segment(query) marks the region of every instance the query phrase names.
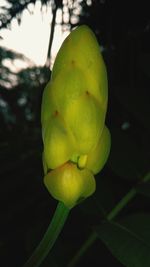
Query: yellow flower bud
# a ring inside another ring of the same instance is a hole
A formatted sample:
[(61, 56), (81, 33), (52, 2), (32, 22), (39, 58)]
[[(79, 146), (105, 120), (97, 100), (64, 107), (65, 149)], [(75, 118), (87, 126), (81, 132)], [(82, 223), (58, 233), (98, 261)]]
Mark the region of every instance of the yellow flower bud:
[(96, 147), (90, 151), (90, 152), (88, 155), (85, 167), (86, 168), (90, 170), (95, 174), (97, 174), (103, 167), (106, 162), (110, 151), (111, 141), (110, 133), (107, 127), (105, 125), (101, 136)]
[(52, 195), (52, 196), (58, 200), (63, 202), (67, 207), (71, 208), (77, 204), (81, 200), (87, 197), (92, 194), (95, 190), (95, 180), (93, 175), (92, 172), (87, 169), (83, 169), (83, 170), (78, 169), (77, 165), (69, 162), (49, 172), (44, 178), (44, 182), (47, 188)]
[(77, 203), (80, 198), (85, 198), (94, 192), (95, 188), (95, 181), (93, 175), (97, 173), (102, 168), (106, 161), (109, 153), (110, 145), (110, 135), (108, 130), (104, 125), (107, 106), (107, 75), (104, 62), (101, 55), (99, 46), (93, 32), (86, 26), (80, 26), (70, 33), (62, 45), (57, 55), (52, 72), (51, 80), (46, 87), (43, 94), (41, 118), (42, 124), (42, 133), (44, 146), (43, 157), (43, 162), (45, 174), (44, 182), (50, 193), (57, 199), (64, 202), (68, 207), (72, 207)]
[(73, 152), (73, 148), (71, 145), (71, 136), (69, 133), (68, 127), (67, 126), (61, 115), (56, 110), (53, 115), (51, 117), (47, 122), (45, 130), (43, 134), (44, 148), (44, 154), (48, 168), (53, 169), (63, 164), (69, 160)]

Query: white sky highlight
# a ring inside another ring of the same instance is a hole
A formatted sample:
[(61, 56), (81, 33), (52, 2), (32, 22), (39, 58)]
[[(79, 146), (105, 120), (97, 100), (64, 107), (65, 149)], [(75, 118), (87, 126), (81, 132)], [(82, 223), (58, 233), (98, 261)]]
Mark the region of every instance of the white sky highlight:
[[(1, 35), (3, 38), (3, 40), (0, 40), (0, 45), (15, 51), (23, 54), (30, 59), (37, 65), (40, 66), (44, 65), (46, 61), (48, 47), (50, 34), (50, 27), (52, 18), (51, 7), (49, 6), (47, 8), (43, 6), (43, 12), (41, 12), (41, 5), (38, 1), (35, 6), (33, 5), (29, 5), (29, 10), (34, 13), (32, 15), (26, 10), (22, 13), (21, 23), (19, 26), (16, 19), (13, 19), (11, 25), (11, 29), (5, 29), (1, 30)], [(52, 50), (53, 61), (63, 41), (69, 32), (62, 33), (61, 25), (56, 25), (54, 35)], [(60, 20), (60, 10), (58, 10), (57, 15), (57, 21)], [(1, 4), (2, 6), (2, 1)]]

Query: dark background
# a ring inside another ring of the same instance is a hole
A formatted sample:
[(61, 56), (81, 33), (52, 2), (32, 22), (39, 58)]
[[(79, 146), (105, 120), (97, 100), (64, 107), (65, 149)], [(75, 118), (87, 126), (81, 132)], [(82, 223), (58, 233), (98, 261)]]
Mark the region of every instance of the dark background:
[[(82, 12), (79, 17), (78, 25), (83, 24), (89, 25), (95, 33), (103, 49), (103, 56), (108, 70), (109, 90), (109, 99), (106, 123), (110, 130), (112, 137), (112, 146), (109, 160), (101, 173), (97, 175), (97, 191), (93, 196), (72, 210), (68, 220), (51, 254), (45, 261), (42, 266), (52, 266), (65, 267), (83, 242), (91, 233), (93, 226), (98, 225), (105, 216), (127, 191), (141, 178), (149, 171), (150, 155), (150, 40), (150, 15), (148, 1), (97, 1), (81, 1)], [(30, 255), (42, 237), (51, 219), (57, 203), (48, 193), (43, 183), (43, 172), (41, 156), (43, 145), (41, 135), (40, 112), (41, 98), (44, 87), (50, 77), (49, 64), (51, 53), (51, 44), (53, 37), (53, 30), (52, 30), (47, 61), (44, 67), (35, 67), (20, 71), (17, 75), (17, 85), (9, 90), (5, 86), (6, 82), (11, 83), (12, 72), (2, 64), (5, 58), (13, 59), (23, 57), (21, 55), (0, 47), (0, 169), (0, 267), (21, 267)], [(99, 266), (103, 267), (112, 266), (119, 267), (123, 266), (111, 254), (104, 244), (99, 240), (92, 246), (76, 266)], [(0, 29), (11, 26), (11, 20), (16, 17), (21, 24), (22, 11), (26, 9), (29, 3), (35, 3), (36, 0), (22, 0), (17, 1), (7, 0), (12, 6), (0, 13)], [(138, 195), (119, 215), (120, 217), (138, 211), (150, 211), (150, 201), (142, 195)], [(52, 28), (55, 24), (55, 16), (58, 8), (64, 9), (64, 5), (68, 7), (70, 18), (67, 26), (72, 27), (77, 26), (72, 23), (75, 7), (69, 8), (68, 2), (41, 0), (43, 6), (52, 1), (53, 15)], [(62, 27), (66, 24), (62, 21)], [(23, 98), (24, 102), (19, 100)]]

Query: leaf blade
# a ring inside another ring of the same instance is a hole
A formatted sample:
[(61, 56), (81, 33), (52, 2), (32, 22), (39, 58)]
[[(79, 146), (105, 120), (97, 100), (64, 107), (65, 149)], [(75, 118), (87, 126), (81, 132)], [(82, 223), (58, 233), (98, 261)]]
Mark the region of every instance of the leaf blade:
[(143, 238), (124, 226), (118, 223), (110, 222), (103, 222), (96, 230), (98, 236), (105, 244), (107, 247), (116, 258), (123, 264), (128, 267), (146, 267), (150, 265), (150, 243), (147, 243)]

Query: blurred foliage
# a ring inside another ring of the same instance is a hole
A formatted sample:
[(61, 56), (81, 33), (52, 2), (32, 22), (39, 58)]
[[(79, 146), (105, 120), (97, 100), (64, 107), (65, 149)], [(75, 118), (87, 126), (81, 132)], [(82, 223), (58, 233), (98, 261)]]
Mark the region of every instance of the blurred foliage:
[(77, 23), (75, 21), (75, 17), (76, 17), (81, 14), (80, 13), (82, 8), (83, 7), (87, 6), (88, 1), (76, 0), (77, 1), (71, 0), (6, 0), (4, 4), (0, 7), (1, 8), (0, 19), (0, 29), (8, 27), (10, 27), (12, 19), (16, 18), (18, 22), (20, 25), (22, 17), (22, 14), (24, 10), (28, 10), (29, 13), (33, 13), (30, 10), (31, 5), (35, 5), (37, 2), (41, 2), (41, 11), (43, 11), (43, 7), (46, 6), (46, 7), (51, 6), (53, 12), (57, 9), (61, 9), (62, 11), (62, 24), (66, 24), (66, 21), (65, 14), (69, 13), (68, 21), (67, 23), (69, 27)]
[(150, 256), (149, 252), (150, 246), (150, 235), (149, 237), (150, 229), (150, 215), (145, 215), (147, 214), (141, 215), (137, 214), (126, 218), (121, 224), (112, 222), (106, 222), (101, 224), (97, 229), (98, 234), (100, 238), (110, 250), (113, 255), (125, 266), (130, 267), (136, 266), (137, 267), (149, 266), (150, 260)]
[(5, 85), (12, 87), (13, 82), (15, 82), (17, 77), (16, 76), (14, 72), (7, 66), (5, 65), (5, 61), (8, 60), (12, 62), (17, 59), (23, 60), (26, 58), (23, 55), (13, 52), (9, 50), (4, 47), (0, 47), (0, 75), (1, 73), (0, 80), (0, 86), (1, 86), (5, 88)]
[[(6, 129), (11, 132), (17, 128), (24, 132), (25, 128), (27, 128), (33, 124), (38, 122), (40, 114), (40, 101), (42, 93), (43, 88), (48, 81), (50, 77), (50, 70), (46, 67), (29, 67), (25, 69), (21, 69), (21, 70), (17, 72), (13, 71), (9, 68), (3, 65), (3, 61), (7, 58), (9, 58), (10, 62), (18, 58), (20, 59), (24, 59), (24, 56), (21, 55), (8, 50), (4, 48), (1, 48), (0, 51), (3, 57), (2, 58), (0, 69), (1, 73), (0, 84), (0, 107), (1, 125), (5, 125)], [(2, 127), (0, 130), (0, 135), (6, 134)]]
[[(63, 27), (71, 28), (79, 24), (87, 24), (92, 28), (100, 42), (108, 72), (109, 86), (109, 99), (107, 117), (107, 123), (112, 135), (112, 147), (109, 160), (104, 169), (97, 177), (97, 191), (93, 196), (72, 211), (61, 236), (53, 250), (52, 254), (44, 261), (43, 266), (56, 266), (65, 267), (76, 251), (90, 232), (94, 225), (99, 225), (97, 230), (101, 239), (106, 245), (99, 241), (92, 247), (77, 266), (93, 266), (125, 266), (146, 267), (150, 266), (148, 253), (150, 244), (149, 227), (150, 201), (149, 202), (150, 190), (149, 183), (141, 185), (138, 181), (149, 170), (150, 148), (150, 40), (150, 15), (147, 1), (140, 2), (134, 1), (105, 1), (93, 0), (81, 1), (77, 0), (67, 1), (41, 0), (41, 6), (50, 5), (55, 13), (59, 7), (62, 11), (62, 18), (61, 23)], [(41, 238), (47, 227), (52, 216), (56, 203), (49, 195), (44, 187), (42, 180), (43, 175), (41, 155), (42, 151), (40, 116), (41, 97), (45, 85), (50, 77), (49, 67), (39, 67), (31, 66), (16, 72), (7, 67), (6, 60), (13, 62), (17, 59), (28, 61), (24, 56), (0, 47), (0, 160), (1, 164), (0, 173), (1, 218), (0, 229), (0, 260), (3, 267), (13, 266), (21, 267)], [(20, 24), (23, 10), (28, 9), (30, 13), (30, 4), (35, 4), (37, 0), (7, 0), (7, 4), (1, 8), (0, 17), (0, 28), (11, 27), (11, 22), (15, 17)], [(139, 194), (118, 217), (115, 223), (101, 223), (107, 214), (132, 186), (137, 183)], [(69, 15), (67, 21), (64, 17), (67, 11)], [(137, 253), (137, 246), (142, 251)], [(54, 19), (53, 27), (57, 24)], [(138, 256), (138, 263), (134, 257)]]
[[(0, 28), (4, 28), (10, 26), (12, 19), (16, 18), (19, 24), (20, 22), (21, 24), (21, 18), (22, 14), (25, 9), (29, 10), (29, 5), (32, 4), (36, 5), (37, 0), (6, 0), (5, 5), (4, 3), (2, 7), (1, 5), (2, 14), (1, 12), (0, 19), (1, 23)], [(47, 5), (50, 2), (56, 4), (54, 3), (60, 2), (61, 4), (61, 1), (42, 0), (41, 0), (41, 4), (43, 5)]]

